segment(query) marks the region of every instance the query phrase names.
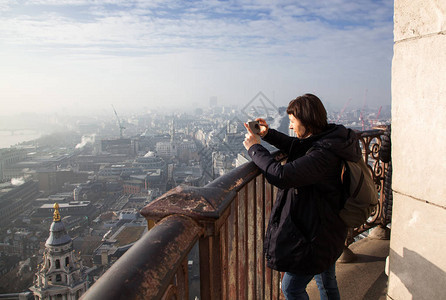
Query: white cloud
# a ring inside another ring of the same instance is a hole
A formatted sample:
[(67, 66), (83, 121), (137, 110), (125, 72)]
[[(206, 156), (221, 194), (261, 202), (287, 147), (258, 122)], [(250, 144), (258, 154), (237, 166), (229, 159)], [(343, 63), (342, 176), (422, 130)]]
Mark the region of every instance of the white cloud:
[[(225, 98), (249, 98), (260, 90), (266, 92), (274, 90), (277, 97), (288, 99), (290, 95), (305, 88), (337, 97), (344, 102), (350, 89), (356, 95), (363, 92), (366, 87), (380, 89), (379, 95), (388, 101), (390, 97), (389, 85), (372, 80), (370, 76), (390, 79), (390, 62), (392, 51), (393, 7), (385, 1), (362, 0), (358, 1), (336, 0), (314, 1), (310, 0), (273, 2), (269, 1), (180, 1), (54, 0), (0, 1), (0, 11), (6, 11), (0, 17), (0, 62), (3, 67), (0, 71), (0, 77), (10, 88), (0, 86), (0, 94), (15, 99), (59, 99), (64, 98), (71, 102), (111, 97), (140, 99), (157, 98), (171, 99), (178, 97), (207, 100), (208, 95), (221, 95)], [(347, 87), (353, 81), (357, 86)]]
[[(129, 2), (115, 1), (107, 1), (116, 4), (117, 8), (107, 9), (93, 1), (59, 1), (41, 0), (26, 2), (30, 5), (38, 3), (53, 6), (56, 1), (58, 6), (90, 3), (90, 17), (86, 21), (74, 19), (69, 16), (43, 10), (37, 15), (20, 15), (10, 18), (2, 18), (0, 24), (9, 38), (4, 40), (9, 43), (22, 45), (28, 43), (36, 47), (49, 45), (51, 47), (69, 45), (87, 45), (109, 47), (125, 45), (139, 49), (143, 47), (149, 51), (160, 47), (177, 48), (200, 48), (215, 49), (216, 44), (223, 48), (253, 48), (281, 44), (284, 48), (303, 39), (322, 39), (339, 32), (348, 34), (348, 31), (330, 28), (325, 22), (331, 15), (333, 22), (339, 21), (339, 16), (344, 16), (346, 23), (356, 11), (359, 16), (375, 14), (363, 14), (364, 6), (353, 7), (329, 2), (323, 5), (311, 4), (298, 6), (294, 5), (281, 6), (268, 4), (241, 3), (234, 8), (225, 2), (204, 2), (198, 7), (180, 6), (179, 2), (166, 2), (156, 7), (153, 1), (149, 7), (145, 2), (134, 1), (134, 8), (128, 9), (120, 6)], [(263, 16), (244, 19), (247, 14), (251, 15), (264, 11)], [(341, 10), (345, 6), (351, 8)]]

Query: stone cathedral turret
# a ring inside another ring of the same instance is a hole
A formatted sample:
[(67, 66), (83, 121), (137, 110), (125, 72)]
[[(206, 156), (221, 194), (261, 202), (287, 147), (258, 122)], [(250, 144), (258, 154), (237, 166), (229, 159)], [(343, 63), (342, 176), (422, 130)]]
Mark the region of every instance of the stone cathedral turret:
[(59, 213), (59, 205), (55, 202), (54, 207), (53, 223), (50, 228), (50, 234), (45, 244), (45, 248), (43, 262), (38, 268), (36, 275), (34, 284), (30, 289), (34, 294), (35, 300), (51, 299), (72, 300), (78, 299), (88, 288), (85, 276), (82, 272), (82, 265), (80, 260), (74, 254), (71, 236), (68, 235)]

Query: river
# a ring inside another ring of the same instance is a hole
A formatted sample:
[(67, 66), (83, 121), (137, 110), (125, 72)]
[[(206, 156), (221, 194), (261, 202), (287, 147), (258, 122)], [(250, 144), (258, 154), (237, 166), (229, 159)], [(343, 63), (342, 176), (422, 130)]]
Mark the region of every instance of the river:
[(0, 130), (0, 148), (9, 148), (9, 147), (23, 142), (35, 140), (41, 136), (41, 133), (37, 131), (31, 130), (20, 130), (12, 132), (10, 131), (4, 131)]

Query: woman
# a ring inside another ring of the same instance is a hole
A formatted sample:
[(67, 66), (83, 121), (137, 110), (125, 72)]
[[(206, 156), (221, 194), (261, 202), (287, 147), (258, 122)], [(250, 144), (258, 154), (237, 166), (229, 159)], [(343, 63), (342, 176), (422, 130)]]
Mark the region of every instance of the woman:
[[(291, 101), (286, 109), (290, 122), (289, 128), (293, 130), (297, 137), (291, 137), (269, 128), (265, 120), (259, 118), (260, 134), (255, 136), (245, 123), (248, 132), (243, 143), (253, 161), (262, 171), (269, 182), (278, 188), (277, 198), (272, 211), (264, 243), (264, 251), (268, 267), (285, 273), (282, 282), (282, 289), (287, 299), (307, 299), (306, 286), (315, 275), (320, 293), (322, 299), (340, 299), (335, 274), (335, 262), (342, 252), (346, 235), (346, 227), (337, 213), (344, 205), (341, 179), (341, 160), (357, 161), (362, 158), (356, 134), (342, 125), (327, 124), (327, 113), (320, 99), (313, 94), (306, 94)], [(275, 161), (274, 157), (260, 144), (261, 138), (289, 155), (285, 164)]]

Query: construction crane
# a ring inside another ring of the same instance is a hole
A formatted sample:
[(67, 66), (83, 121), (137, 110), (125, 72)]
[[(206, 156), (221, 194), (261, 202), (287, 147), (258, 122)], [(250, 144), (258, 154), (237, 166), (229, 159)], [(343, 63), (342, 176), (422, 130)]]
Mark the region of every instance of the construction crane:
[(112, 107), (116, 116), (118, 123), (118, 124), (120, 131), (120, 137), (122, 140), (123, 136), (123, 131), (125, 128), (121, 123), (121, 122), (117, 113), (113, 105), (112, 106)]
[(366, 106), (367, 98), (367, 94), (368, 90), (367, 89), (365, 90), (364, 101), (363, 106), (361, 111), (360, 114), (360, 118), (362, 125), (362, 130), (363, 132), (365, 128), (364, 119), (364, 110)]
[(351, 101), (351, 97), (345, 104), (340, 112), (336, 121), (337, 124), (340, 119), (345, 110)]
[(375, 120), (372, 120), (371, 123), (372, 128), (375, 126), (378, 121), (382, 108), (382, 106), (380, 106), (377, 114)]

